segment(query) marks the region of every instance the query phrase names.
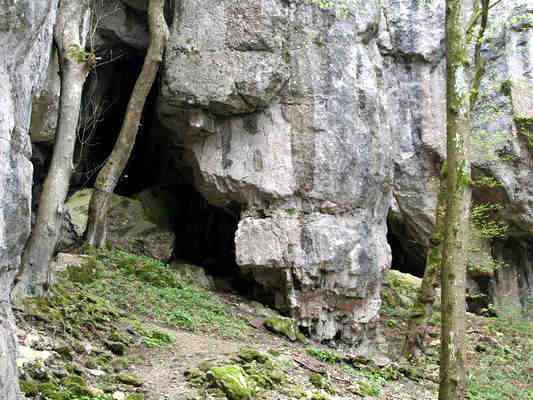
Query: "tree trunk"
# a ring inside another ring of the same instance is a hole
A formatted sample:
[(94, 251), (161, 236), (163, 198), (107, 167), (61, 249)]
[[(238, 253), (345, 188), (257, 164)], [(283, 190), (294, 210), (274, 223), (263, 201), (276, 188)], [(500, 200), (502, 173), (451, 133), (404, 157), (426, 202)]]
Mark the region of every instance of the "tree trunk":
[(447, 67), (447, 162), (448, 166), (446, 227), (442, 261), (442, 321), (439, 400), (464, 400), (466, 389), (465, 354), (464, 350), (465, 340), (465, 319), (466, 315), (465, 290), (467, 255), (469, 236), (469, 223), (471, 199), (471, 190), (470, 183), (471, 171), (469, 158), (470, 122), (470, 92), (466, 72), (466, 35), (463, 26), (463, 0), (447, 0), (446, 23)]
[(60, 52), (61, 80), (61, 93), (59, 119), (52, 161), (40, 199), (36, 222), (22, 257), (21, 271), (17, 278), (17, 282), (12, 295), (14, 299), (19, 300), (26, 296), (41, 296), (47, 289), (49, 282), (49, 265), (58, 240), (63, 219), (64, 207), (73, 168), (73, 157), (83, 88), (89, 69), (83, 49), (90, 19), (90, 7), (88, 1), (72, 0), (61, 0), (54, 37)]
[(442, 260), (441, 256), (442, 250), (442, 241), (444, 234), (444, 214), (446, 207), (445, 185), (446, 181), (445, 173), (442, 175), (440, 184), (441, 188), (439, 193), (436, 212), (436, 223), (434, 232), (430, 240), (426, 258), (426, 266), (420, 289), (419, 290), (416, 301), (411, 310), (409, 318), (405, 344), (403, 353), (406, 358), (411, 359), (416, 359), (424, 349), (424, 341), (428, 325), (433, 313), (433, 306), (436, 296), (436, 290), (439, 285), (440, 269)]
[(90, 204), (89, 219), (86, 234), (86, 239), (89, 244), (96, 247), (101, 247), (105, 244), (107, 227), (107, 212), (109, 198), (114, 191), (131, 155), (136, 139), (142, 114), (146, 100), (156, 78), (161, 63), (168, 38), (168, 28), (164, 16), (164, 0), (150, 0), (148, 12), (150, 35), (150, 45), (144, 61), (143, 68), (137, 80), (129, 102), (127, 110), (120, 133), (113, 150), (109, 158), (96, 179), (95, 188)]
[[(412, 311), (408, 325), (404, 354), (408, 358), (416, 358), (419, 350), (423, 350), (423, 343), (428, 323), (432, 315), (436, 294), (436, 290), (439, 285), (439, 274), (442, 261), (442, 238), (444, 234), (444, 214), (446, 207), (446, 178), (443, 174), (441, 178), (441, 185), (436, 214), (436, 228), (431, 240), (426, 261), (426, 267), (420, 291)], [(466, 41), (479, 22), (479, 29), (476, 37), (472, 36), (475, 40), (474, 57), (474, 76), (469, 94), (469, 113), (473, 110), (477, 101), (482, 77), (484, 75), (486, 63), (481, 56), (481, 49), (488, 24), (489, 10), (502, 0), (497, 0), (491, 4), (489, 0), (479, 0), (466, 30)]]

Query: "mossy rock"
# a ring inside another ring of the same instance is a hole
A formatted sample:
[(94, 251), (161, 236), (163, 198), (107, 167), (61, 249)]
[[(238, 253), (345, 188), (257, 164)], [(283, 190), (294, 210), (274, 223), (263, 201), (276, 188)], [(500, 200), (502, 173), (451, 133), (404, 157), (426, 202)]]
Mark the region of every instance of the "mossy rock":
[(204, 384), (205, 382), (205, 372), (201, 370), (198, 368), (191, 368), (187, 370), (186, 370), (184, 374), (185, 377), (189, 383), (196, 386), (200, 386)]
[(22, 379), (20, 382), (20, 388), (23, 394), (28, 397), (33, 397), (38, 395), (39, 391), (39, 386), (35, 381), (27, 379)]
[(88, 396), (92, 394), (88, 387), (84, 379), (80, 376), (75, 375), (71, 375), (62, 381), (62, 384), (67, 390), (73, 394), (83, 396)]
[(336, 393), (329, 379), (325, 376), (319, 373), (312, 373), (309, 379), (312, 385), (318, 389), (322, 389), (331, 394), (332, 394)]
[(124, 373), (117, 375), (117, 381), (126, 385), (137, 387), (139, 387), (143, 385), (143, 380), (134, 374), (130, 373)]
[(121, 342), (107, 341), (106, 340), (105, 344), (108, 349), (114, 354), (120, 356), (124, 355), (126, 351), (127, 347), (124, 343)]
[(241, 366), (232, 364), (210, 369), (208, 376), (214, 385), (221, 389), (225, 393), (229, 400), (252, 400), (255, 393), (246, 373)]
[(239, 352), (238, 357), (241, 361), (246, 362), (250, 362), (255, 361), (259, 363), (263, 364), (271, 360), (271, 358), (269, 354), (250, 348), (244, 348)]
[(276, 333), (287, 338), (292, 341), (296, 341), (298, 340), (304, 342), (305, 338), (298, 329), (298, 325), (294, 319), (278, 316), (273, 316), (264, 321), (264, 325), (267, 329), (274, 333)]

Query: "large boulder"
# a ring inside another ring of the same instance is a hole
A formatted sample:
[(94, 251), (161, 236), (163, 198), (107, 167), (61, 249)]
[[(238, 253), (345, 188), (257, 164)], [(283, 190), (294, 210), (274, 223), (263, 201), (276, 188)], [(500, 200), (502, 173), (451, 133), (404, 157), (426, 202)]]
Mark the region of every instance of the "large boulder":
[(33, 95), (38, 96), (47, 75), (47, 68), (51, 51), (52, 34), (57, 4), (57, 0), (25, 0), (15, 1), (10, 0), (2, 2), (0, 16), (0, 160), (0, 243), (0, 399), (17, 400), (19, 396), (15, 358), (16, 354), (15, 328), (10, 302), (10, 292), (20, 261), (21, 254), (30, 231), (30, 210), (32, 182), (31, 147), (28, 133), (32, 107)]
[[(145, 255), (157, 259), (167, 261), (172, 257), (175, 239), (174, 233), (170, 228), (170, 222), (165, 226), (158, 225), (156, 221), (150, 219), (141, 201), (134, 199), (116, 195), (112, 195), (107, 216), (108, 220), (108, 232), (107, 239), (112, 246), (116, 247), (135, 254)], [(69, 198), (66, 204), (66, 219), (63, 231), (63, 239), (64, 245), (81, 241), (87, 225), (89, 204), (93, 191), (92, 189), (85, 189), (77, 192)]]

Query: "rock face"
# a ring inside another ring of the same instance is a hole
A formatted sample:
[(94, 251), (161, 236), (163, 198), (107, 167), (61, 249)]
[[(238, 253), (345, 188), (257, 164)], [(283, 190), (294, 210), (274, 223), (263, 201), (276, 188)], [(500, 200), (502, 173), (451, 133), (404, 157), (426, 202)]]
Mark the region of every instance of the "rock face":
[(4, 0), (0, 6), (0, 157), (2, 164), (0, 172), (0, 399), (15, 400), (19, 397), (15, 360), (16, 352), (14, 334), (14, 324), (10, 303), (10, 292), (14, 277), (19, 266), (21, 253), (30, 229), (30, 206), (32, 174), (30, 137), (28, 133), (31, 111), (32, 97), (37, 95), (45, 79), (51, 49), (52, 29), (55, 18), (57, 1), (45, 0)]
[(327, 340), (339, 337), (348, 342), (357, 342), (370, 333), (380, 305), (379, 295), (383, 272), (390, 266), (390, 251), (386, 239), (386, 217), (391, 199), (392, 169), (392, 141), (384, 96), (386, 92), (382, 58), (377, 45), (381, 9), (378, 1), (354, 2), (346, 15), (339, 17), (341, 10), (324, 10), (309, 2), (287, 2), (279, 0), (222, 1), (218, 2), (185, 0), (175, 12), (170, 43), (167, 53), (158, 115), (166, 127), (182, 137), (195, 173), (195, 184), (212, 204), (223, 206), (236, 201), (245, 210), (236, 235), (237, 264), (263, 288), (273, 293), (276, 306), (296, 318), (314, 337)]
[[(391, 255), (386, 239), (386, 220), (391, 204), (396, 216), (422, 252), (434, 228), (439, 179), (445, 152), (445, 97), (444, 0), (417, 2), (404, 0), (354, 1), (336, 10), (310, 1), (253, 0), (213, 2), (185, 0), (174, 11), (172, 33), (166, 57), (158, 109), (160, 122), (183, 144), (199, 190), (214, 205), (240, 204), (244, 212), (235, 238), (237, 263), (259, 286), (273, 294), (272, 303), (295, 318), (317, 339), (341, 338), (354, 344), (369, 335), (380, 304), (379, 295), (383, 272), (390, 267)], [(487, 257), (497, 265), (511, 265), (512, 274), (498, 268), (490, 277), (491, 293), (499, 293), (508, 285), (522, 299), (531, 296), (531, 264), (524, 259), (517, 263), (496, 248), (520, 246), (525, 258), (530, 250), (532, 206), (531, 131), (531, 10), (523, 0), (517, 0), (494, 7), (483, 55), (489, 60), (477, 107), (473, 142), (475, 180), (497, 182), (496, 186), (475, 188), (475, 204), (498, 204), (487, 218), (509, 227), (503, 236), (490, 238), (480, 234), (484, 255), (472, 255), (472, 264)], [(472, 285), (486, 285), (473, 279)]]

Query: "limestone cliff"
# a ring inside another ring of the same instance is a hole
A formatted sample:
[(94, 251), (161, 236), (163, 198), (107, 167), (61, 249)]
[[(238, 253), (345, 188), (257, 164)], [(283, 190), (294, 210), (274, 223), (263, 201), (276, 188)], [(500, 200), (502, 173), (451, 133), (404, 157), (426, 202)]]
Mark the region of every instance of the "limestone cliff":
[[(158, 143), (151, 148), (139, 146), (137, 160), (146, 155), (156, 183), (190, 183), (213, 205), (240, 219), (235, 236), (235, 258), (241, 272), (268, 294), (277, 308), (295, 317), (312, 337), (324, 340), (339, 339), (356, 344), (372, 337), (379, 308), (383, 273), (395, 263), (387, 238), (387, 218), (394, 218), (390, 235), (395, 235), (404, 253), (416, 253), (421, 260), (434, 224), (439, 175), (444, 157), (445, 104), (444, 0), (354, 0), (339, 8), (320, 7), (312, 0), (181, 0), (168, 3), (167, 16), (173, 28), (159, 87), (145, 119), (152, 121), (144, 140)], [(474, 181), (486, 182), (474, 187), (475, 205), (496, 204), (488, 217), (506, 227), (502, 235), (490, 238), (478, 232), (473, 241), (471, 263), (478, 273), (490, 262), (499, 267), (495, 272), (472, 275), (471, 290), (487, 293), (502, 306), (519, 306), (532, 297), (533, 174), (532, 163), (533, 10), (526, 0), (508, 0), (494, 7), (483, 55), (488, 61), (475, 114), (474, 149)], [(0, 13), (0, 275), (0, 398), (15, 399), (14, 344), (9, 292), (30, 227), (32, 179), (30, 121), (34, 143), (52, 141), (58, 102), (57, 67), (51, 54), (51, 33), (57, 5), (55, 0), (4, 0)], [(98, 27), (90, 41), (101, 58), (87, 85), (82, 127), (92, 127), (96, 143), (109, 141), (109, 128), (96, 126), (124, 88), (112, 86), (125, 74), (135, 74), (134, 60), (147, 46), (145, 0), (112, 0), (96, 4)], [(81, 152), (76, 164), (96, 168), (107, 153), (92, 159)], [(75, 189), (87, 183), (79, 173), (74, 182)]]
[(17, 399), (18, 387), (16, 380), (14, 325), (10, 303), (10, 289), (20, 261), (20, 256), (30, 229), (30, 203), (32, 184), (31, 144), (28, 132), (32, 105), (32, 98), (37, 95), (45, 80), (51, 50), (52, 30), (55, 18), (57, 2), (50, 0), (24, 0), (20, 1), (4, 0), (0, 6), (0, 157), (2, 165), (0, 169), (0, 398), (11, 400)]

